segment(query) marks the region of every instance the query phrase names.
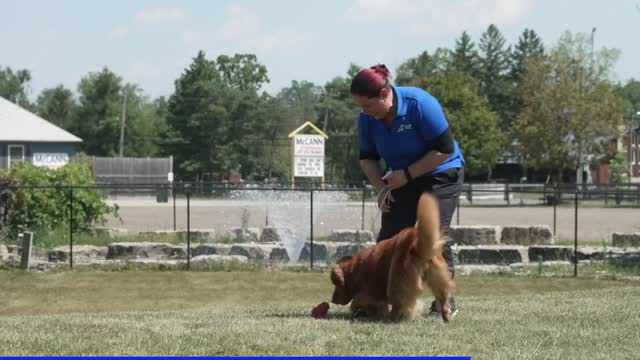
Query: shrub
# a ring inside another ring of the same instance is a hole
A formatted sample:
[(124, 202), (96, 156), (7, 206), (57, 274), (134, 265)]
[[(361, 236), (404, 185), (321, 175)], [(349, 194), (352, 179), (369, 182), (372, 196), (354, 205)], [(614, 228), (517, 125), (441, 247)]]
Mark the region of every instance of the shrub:
[(105, 215), (112, 214), (117, 217), (117, 208), (110, 207), (103, 202), (104, 196), (101, 190), (96, 188), (91, 172), (87, 165), (77, 162), (72, 162), (59, 169), (53, 170), (26, 163), (20, 163), (13, 166), (9, 172), (0, 172), (0, 213), (2, 217), (0, 221), (0, 228), (5, 236), (14, 237), (22, 231), (57, 231), (62, 228), (68, 228), (70, 221), (70, 195), (73, 194), (73, 232), (84, 231), (94, 224), (104, 223)]

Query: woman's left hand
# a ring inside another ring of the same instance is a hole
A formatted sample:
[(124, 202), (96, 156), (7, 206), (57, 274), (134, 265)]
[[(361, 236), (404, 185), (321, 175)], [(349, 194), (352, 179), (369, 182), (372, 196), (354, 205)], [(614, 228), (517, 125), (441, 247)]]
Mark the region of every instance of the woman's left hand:
[(387, 184), (387, 185), (391, 190), (399, 188), (407, 184), (408, 180), (405, 175), (404, 170), (393, 170), (389, 175), (384, 177), (383, 180), (386, 180)]

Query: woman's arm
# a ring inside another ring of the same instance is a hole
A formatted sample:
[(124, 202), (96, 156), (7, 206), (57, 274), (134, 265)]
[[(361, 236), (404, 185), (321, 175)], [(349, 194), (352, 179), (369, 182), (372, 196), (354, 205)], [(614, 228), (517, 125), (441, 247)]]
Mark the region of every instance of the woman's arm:
[(382, 170), (378, 161), (370, 159), (360, 159), (360, 165), (362, 170), (366, 176), (376, 192), (379, 193), (386, 186), (382, 179)]

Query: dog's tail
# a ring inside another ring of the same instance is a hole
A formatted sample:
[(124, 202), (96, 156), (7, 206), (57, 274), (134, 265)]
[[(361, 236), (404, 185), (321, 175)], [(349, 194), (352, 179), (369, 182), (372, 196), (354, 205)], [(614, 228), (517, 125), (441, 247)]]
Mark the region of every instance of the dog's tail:
[(422, 259), (429, 260), (434, 257), (442, 254), (442, 246), (444, 242), (440, 237), (440, 218), (438, 201), (434, 196), (428, 193), (423, 193), (419, 199), (417, 211), (417, 222), (416, 227), (418, 240), (416, 244), (416, 254)]

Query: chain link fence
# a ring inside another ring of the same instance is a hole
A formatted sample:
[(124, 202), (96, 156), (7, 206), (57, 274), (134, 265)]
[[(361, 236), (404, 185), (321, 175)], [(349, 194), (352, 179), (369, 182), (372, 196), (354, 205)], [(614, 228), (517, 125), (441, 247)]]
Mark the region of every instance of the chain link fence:
[[(74, 204), (82, 206), (83, 198), (74, 195), (74, 187), (54, 188), (68, 196), (69, 206), (60, 210), (66, 219), (53, 229), (32, 229), (32, 222), (39, 214), (34, 209), (24, 220), (23, 229), (34, 232), (34, 254), (43, 261), (73, 264), (82, 262), (105, 263), (112, 261), (169, 261), (191, 268), (192, 261), (227, 260), (266, 263), (307, 264), (311, 267), (329, 265), (341, 257), (373, 244), (380, 228), (380, 213), (376, 205), (376, 194), (368, 187), (300, 187), (245, 185), (176, 183), (144, 185), (99, 185), (95, 187), (105, 194), (105, 203), (118, 209), (117, 216), (108, 215), (104, 224), (96, 224), (83, 232), (72, 228)], [(578, 271), (580, 262), (604, 261), (624, 265), (636, 272), (640, 243), (640, 191), (637, 185), (597, 186), (559, 186), (520, 184), (465, 184), (452, 224), (460, 236), (454, 237), (456, 257), (460, 265), (485, 265), (516, 266), (541, 263), (566, 265), (562, 271)], [(8, 187), (2, 191), (22, 191), (34, 196), (39, 192), (52, 189), (45, 187)], [(0, 240), (5, 244), (6, 252), (20, 255), (15, 239), (5, 237)], [(5, 224), (10, 210), (0, 206), (0, 218)], [(532, 233), (550, 232), (550, 237), (535, 240)], [(470, 255), (474, 252), (494, 252), (499, 255)]]

